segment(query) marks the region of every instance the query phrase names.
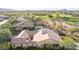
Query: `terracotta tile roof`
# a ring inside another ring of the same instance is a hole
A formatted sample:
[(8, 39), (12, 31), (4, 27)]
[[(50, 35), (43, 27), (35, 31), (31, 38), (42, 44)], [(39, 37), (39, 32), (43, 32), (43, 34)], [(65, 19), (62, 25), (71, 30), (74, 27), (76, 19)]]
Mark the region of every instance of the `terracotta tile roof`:
[[(28, 43), (29, 42), (29, 43), (32, 41), (29, 41), (31, 39), (31, 37), (33, 37), (33, 36), (37, 31), (28, 31), (28, 30), (24, 30), (20, 34), (14, 37), (12, 37), (11, 41), (12, 43), (20, 43), (23, 44), (23, 43)], [(29, 40), (28, 39), (29, 39)]]
[(28, 43), (28, 40), (26, 40), (22, 38), (14, 38), (16, 37), (12, 38), (11, 42), (15, 44), (21, 44)]
[(40, 41), (49, 39), (57, 41), (60, 41), (61, 39), (61, 37), (56, 33), (54, 31), (47, 28), (43, 28), (45, 29), (38, 30), (40, 31), (34, 35), (34, 37), (33, 41), (39, 42)]

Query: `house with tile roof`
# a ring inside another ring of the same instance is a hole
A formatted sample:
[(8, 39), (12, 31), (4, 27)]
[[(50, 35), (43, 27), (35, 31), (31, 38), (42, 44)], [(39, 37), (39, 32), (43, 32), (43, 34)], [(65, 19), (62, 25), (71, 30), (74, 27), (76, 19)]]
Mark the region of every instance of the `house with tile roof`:
[(27, 20), (29, 19), (25, 19), (22, 17), (20, 17), (18, 18), (16, 23), (12, 25), (13, 30), (16, 31), (21, 31), (26, 29), (27, 30), (33, 30), (34, 28), (34, 22)]
[(50, 44), (53, 48), (53, 44), (56, 48), (58, 46), (60, 41), (61, 41), (61, 37), (56, 33), (54, 31), (47, 28), (45, 28), (35, 31), (31, 31), (23, 30), (19, 35), (12, 38), (11, 41), (13, 47), (22, 46), (24, 47), (31, 46), (43, 47), (45, 44)]
[(61, 40), (61, 37), (56, 33), (54, 31), (47, 28), (46, 28), (39, 30), (34, 36), (33, 41), (37, 43), (35, 44), (40, 47), (44, 45), (45, 44), (47, 44), (56, 45), (54, 44), (58, 45)]
[(34, 34), (38, 31), (33, 31), (23, 30), (19, 35), (12, 37), (11, 42), (13, 47), (16, 47), (21, 46), (26, 47), (31, 45), (35, 42), (32, 42)]

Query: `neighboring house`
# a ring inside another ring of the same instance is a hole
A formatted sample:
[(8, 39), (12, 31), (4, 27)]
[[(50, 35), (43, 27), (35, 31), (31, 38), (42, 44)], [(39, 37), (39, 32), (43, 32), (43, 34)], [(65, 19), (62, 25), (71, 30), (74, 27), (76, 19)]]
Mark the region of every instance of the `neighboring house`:
[(68, 24), (67, 24), (61, 19), (57, 20), (59, 19), (55, 20), (47, 20), (43, 19), (42, 22), (42, 23), (48, 27), (49, 28), (62, 29), (67, 30), (73, 28), (75, 27), (70, 25)]
[(79, 31), (75, 32), (74, 31), (73, 35), (79, 38)]
[(33, 30), (34, 28), (34, 23), (32, 22), (19, 22), (21, 23), (17, 23), (12, 26), (14, 30), (19, 31), (20, 29), (20, 31), (24, 29)]
[(62, 25), (65, 30), (72, 29), (70, 28), (75, 28), (75, 26), (70, 26), (72, 25), (67, 24), (64, 22), (63, 21)]
[[(12, 28), (16, 31), (17, 31), (26, 30), (24, 29), (29, 30), (33, 30), (34, 28), (34, 22), (28, 20), (21, 17), (17, 19), (17, 23), (13, 24)], [(20, 20), (19, 21), (19, 19), (20, 19)]]
[(59, 21), (55, 21), (55, 28), (63, 30), (68, 30), (72, 28), (75, 28), (75, 26), (70, 26), (72, 25), (67, 24), (63, 21), (57, 20)]
[(35, 44), (40, 47), (44, 46), (44, 44), (51, 44), (52, 48), (55, 44), (55, 46), (58, 46), (61, 39), (61, 37), (56, 33), (54, 31), (47, 28), (45, 28), (40, 30), (39, 29), (39, 33), (38, 31), (34, 36), (33, 41), (37, 43)]
[[(43, 24), (50, 28), (54, 27), (54, 23), (50, 20), (47, 20), (43, 19), (42, 22)], [(51, 25), (52, 25), (52, 26), (51, 27)]]
[(0, 21), (2, 21), (8, 19), (8, 16), (0, 15)]
[(30, 21), (28, 20), (21, 16), (22, 17), (17, 17), (16, 21), (19, 22), (26, 21)]
[(23, 46), (24, 47), (30, 46), (35, 42), (32, 42), (34, 34), (38, 31), (31, 31), (23, 30), (18, 36), (12, 37), (11, 42), (13, 47)]

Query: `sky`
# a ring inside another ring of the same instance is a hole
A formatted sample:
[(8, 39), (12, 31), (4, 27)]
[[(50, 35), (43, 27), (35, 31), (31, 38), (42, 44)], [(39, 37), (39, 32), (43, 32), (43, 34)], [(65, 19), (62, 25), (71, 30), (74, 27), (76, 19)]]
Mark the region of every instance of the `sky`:
[(19, 10), (33, 9), (37, 10), (40, 9), (57, 9), (55, 8), (59, 9), (64, 8), (62, 9), (66, 8), (64, 9), (69, 8), (79, 8), (79, 1), (77, 0), (0, 0), (0, 8), (9, 8)]

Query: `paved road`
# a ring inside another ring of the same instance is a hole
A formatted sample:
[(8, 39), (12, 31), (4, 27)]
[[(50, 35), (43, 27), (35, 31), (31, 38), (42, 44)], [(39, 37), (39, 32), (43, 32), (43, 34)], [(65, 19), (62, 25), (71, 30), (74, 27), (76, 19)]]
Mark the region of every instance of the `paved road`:
[(5, 20), (0, 22), (0, 26), (6, 23), (8, 20)]

